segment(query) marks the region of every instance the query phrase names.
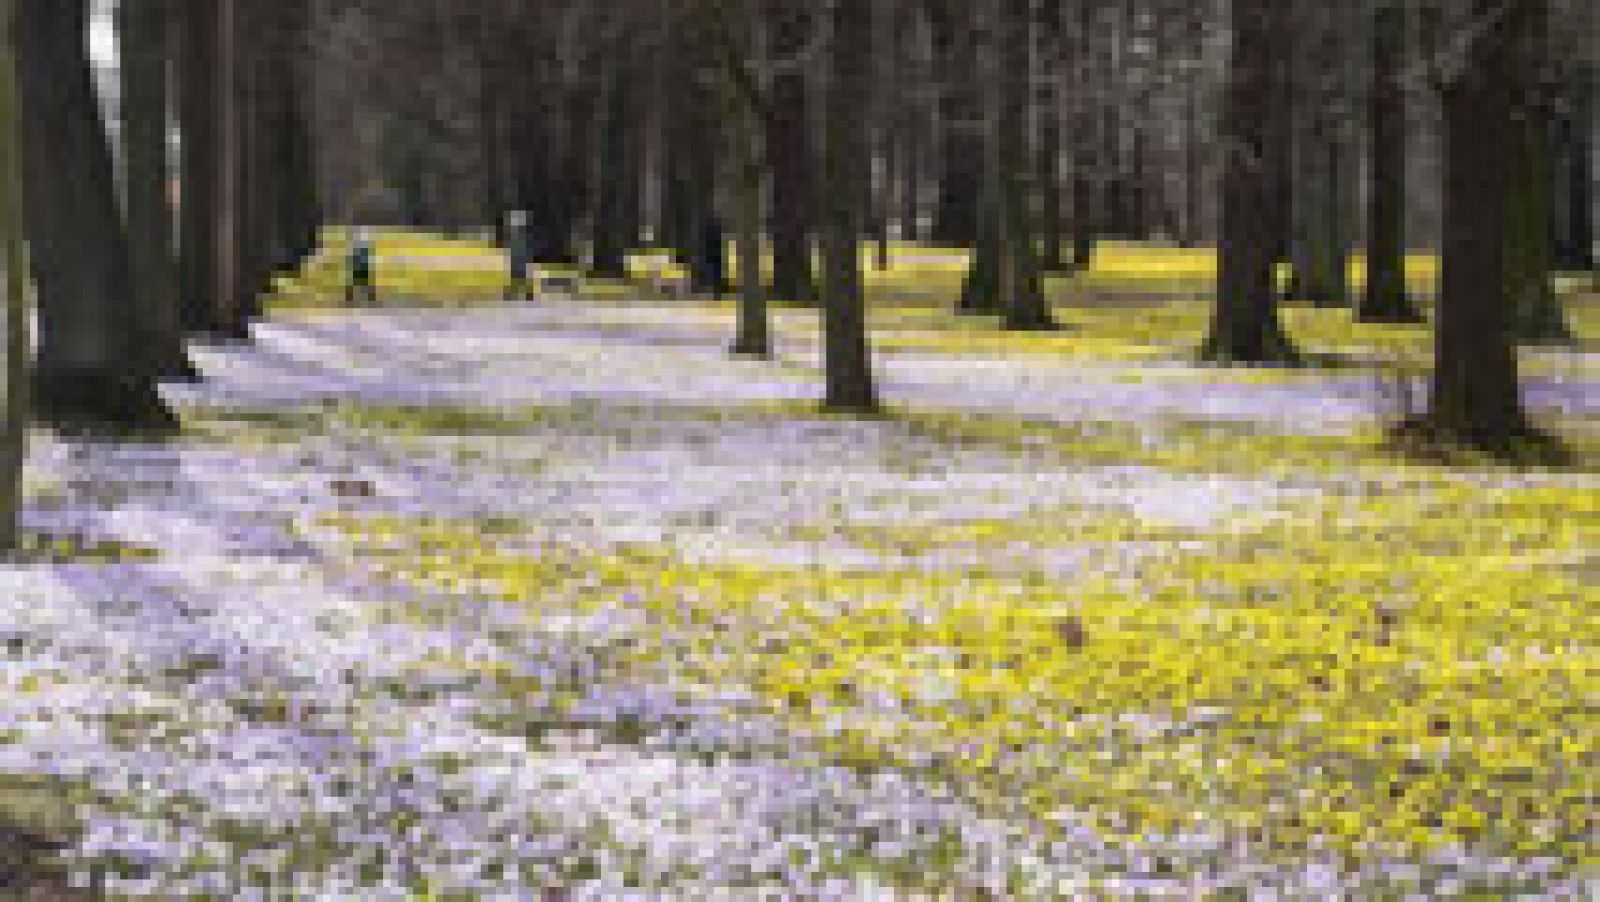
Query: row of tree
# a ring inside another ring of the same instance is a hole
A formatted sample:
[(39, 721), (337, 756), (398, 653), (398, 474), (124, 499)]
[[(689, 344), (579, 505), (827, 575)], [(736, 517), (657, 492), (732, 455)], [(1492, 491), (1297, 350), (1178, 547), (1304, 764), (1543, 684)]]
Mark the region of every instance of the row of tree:
[[(1547, 277), (1554, 266), (1593, 267), (1595, 67), (1592, 0), (1226, 0), (832, 0), (811, 4), (780, 0), (119, 0), (121, 127), (109, 145), (86, 51), (88, 0), (13, 0), (6, 50), (14, 54), (21, 218), (36, 294), (38, 345), (32, 361), (32, 412), (48, 425), (102, 430), (172, 426), (157, 383), (198, 377), (184, 351), (189, 340), (245, 340), (273, 274), (309, 254), (324, 223), (378, 220), (457, 229), (528, 211), (539, 261), (582, 262), (597, 276), (624, 276), (626, 252), (646, 240), (675, 251), (701, 289), (719, 290), (725, 221), (741, 264), (739, 354), (768, 353), (767, 297), (817, 301), (824, 316), (828, 407), (862, 412), (876, 407), (858, 248), (896, 236), (972, 248), (974, 260), (957, 309), (995, 315), (1005, 329), (1055, 328), (1042, 277), (1082, 267), (1100, 238), (1216, 242), (1223, 260), (1206, 356), (1229, 362), (1287, 362), (1298, 356), (1277, 317), (1276, 265), (1292, 262), (1296, 295), (1325, 304), (1347, 302), (1346, 261), (1364, 243), (1371, 277), (1355, 306), (1365, 319), (1418, 319), (1404, 276), (1404, 255), (1428, 197), (1443, 196), (1437, 363), (1428, 422), (1442, 434), (1485, 442), (1524, 432), (1512, 346), (1517, 339), (1561, 337), (1564, 325)], [(1443, 178), (1419, 180), (1418, 140), (1438, 113)], [(8, 285), (22, 285), (20, 250), (7, 254)], [(28, 356), (12, 311), (12, 362)], [(756, 264), (767, 251), (774, 261), (770, 283)]]

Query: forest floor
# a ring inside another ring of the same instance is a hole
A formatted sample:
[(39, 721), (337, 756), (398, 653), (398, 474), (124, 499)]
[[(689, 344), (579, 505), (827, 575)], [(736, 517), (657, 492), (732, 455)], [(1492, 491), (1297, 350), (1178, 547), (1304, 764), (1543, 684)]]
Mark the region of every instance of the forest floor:
[[(999, 336), (914, 303), (882, 312), (877, 322), (885, 416), (863, 420), (819, 415), (814, 314), (781, 310), (776, 362), (729, 360), (730, 311), (722, 304), (599, 300), (283, 312), (258, 326), (252, 346), (197, 351), (207, 382), (168, 389), (186, 423), (174, 441), (110, 445), (38, 437), (29, 462), (28, 553), (0, 571), (0, 772), (29, 787), (28, 810), (70, 823), (69, 868), (114, 893), (247, 899), (282, 894), (408, 899), (485, 896), (750, 898), (761, 887), (784, 896), (854, 898), (1195, 894), (1260, 887), (1293, 896), (1471, 892), (1580, 897), (1595, 889), (1592, 800), (1600, 489), (1600, 359), (1592, 345), (1527, 352), (1529, 404), (1575, 448), (1575, 464), (1551, 468), (1410, 459), (1383, 438), (1396, 401), (1388, 366), (1361, 365), (1363, 355), (1416, 359), (1418, 334), (1351, 327), (1332, 311), (1290, 311), (1301, 340), (1357, 362), (1309, 371), (1224, 370), (1183, 364), (1197, 304), (1061, 308), (1076, 329), (1045, 336)], [(1595, 304), (1583, 301), (1573, 314), (1590, 343)]]

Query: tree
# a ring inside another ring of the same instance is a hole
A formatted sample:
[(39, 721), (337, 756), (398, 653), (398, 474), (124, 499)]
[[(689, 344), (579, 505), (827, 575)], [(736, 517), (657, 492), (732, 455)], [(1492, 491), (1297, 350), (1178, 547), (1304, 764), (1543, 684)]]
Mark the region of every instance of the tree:
[(864, 221), (864, 197), (868, 186), (867, 167), (868, 140), (863, 119), (869, 107), (868, 96), (872, 66), (872, 0), (833, 0), (826, 109), (828, 124), (823, 161), (821, 234), (823, 322), (826, 390), (824, 407), (831, 411), (869, 413), (878, 410), (867, 332), (865, 304), (858, 247)]
[(1552, 229), (1552, 187), (1549, 126), (1552, 116), (1548, 30), (1548, 0), (1519, 0), (1518, 21), (1526, 20), (1515, 39), (1513, 67), (1505, 75), (1514, 91), (1511, 126), (1515, 133), (1506, 219), (1506, 286), (1512, 305), (1512, 330), (1517, 339), (1532, 342), (1568, 341), (1572, 336), (1550, 278), (1555, 265)]
[(0, 551), (10, 551), (17, 545), (22, 469), (26, 452), (27, 400), (26, 382), (29, 345), (20, 174), (17, 56), (14, 25), (17, 0), (0, 0), (0, 241), (5, 269), (5, 303), (0, 309), (0, 332), (3, 336), (5, 361), (0, 401), (5, 407), (0, 422), (0, 523)]
[(173, 33), (170, 0), (123, 0), (118, 7), (122, 93), (122, 130), (125, 207), (132, 278), (131, 293), (139, 313), (137, 322), (144, 335), (142, 344), (153, 370), (163, 378), (193, 379), (199, 376), (185, 353), (178, 303), (176, 262), (173, 248), (174, 218), (169, 199), (168, 142), (168, 67)]
[(1406, 137), (1407, 97), (1402, 75), (1408, 28), (1407, 0), (1378, 0), (1371, 18), (1372, 40), (1372, 73), (1369, 91), (1368, 122), (1370, 137), (1369, 199), (1367, 208), (1366, 283), (1356, 312), (1359, 319), (1370, 322), (1420, 322), (1421, 315), (1409, 295), (1405, 272)]
[(772, 107), (770, 80), (758, 55), (757, 10), (748, 0), (737, 0), (731, 3), (703, 4), (699, 10), (718, 60), (713, 80), (722, 103), (725, 136), (732, 173), (731, 197), (735, 223), (735, 240), (739, 271), (739, 297), (736, 336), (730, 350), (736, 355), (763, 358), (771, 356), (771, 335), (762, 271), (762, 194), (768, 163), (769, 132), (775, 116)]
[(1444, 86), (1442, 101), (1446, 132), (1446, 209), (1441, 286), (1435, 337), (1435, 364), (1428, 410), (1418, 427), (1443, 440), (1481, 447), (1498, 447), (1529, 432), (1518, 389), (1517, 362), (1511, 335), (1511, 312), (1507, 290), (1506, 227), (1519, 132), (1516, 128), (1517, 66), (1526, 58), (1520, 49), (1535, 18), (1530, 0), (1471, 0), (1456, 73)]
[(816, 208), (814, 143), (810, 126), (812, 105), (806, 77), (807, 65), (824, 17), (791, 0), (764, 0), (769, 29), (770, 56), (794, 53), (797, 47), (803, 50), (787, 65), (779, 67), (772, 73), (765, 154), (770, 162), (773, 275), (773, 295), (790, 301), (812, 301), (817, 295), (812, 251)]
[(1278, 91), (1280, 39), (1287, 17), (1282, 5), (1272, 0), (1234, 0), (1231, 8), (1234, 36), (1220, 126), (1224, 159), (1221, 257), (1218, 289), (1210, 330), (1201, 354), (1205, 359), (1234, 363), (1290, 362), (1298, 356), (1278, 318), (1274, 270), (1281, 222), (1271, 139), (1277, 135), (1272, 121), (1282, 113), (1273, 107)]
[(181, 171), (179, 284), (181, 321), (188, 333), (213, 336), (223, 331), (217, 304), (219, 238), (214, 217), (219, 182), (218, 63), (220, 48), (219, 3), (186, 3), (181, 7), (180, 24), (181, 31), (179, 88), (182, 144)]
[(1001, 255), (999, 287), (1004, 307), (1004, 326), (1012, 330), (1051, 330), (1057, 326), (1044, 295), (1037, 244), (1039, 236), (1037, 220), (1030, 209), (1032, 183), (1027, 138), (1027, 111), (1030, 61), (1025, 49), (1031, 45), (1031, 0), (1000, 0), (999, 33), (1000, 47), (1012, 48), (999, 59), (997, 110), (994, 120), (994, 162), (999, 166), (998, 189), (994, 211)]
[(24, 205), (39, 299), (39, 348), (34, 381), (35, 410), (42, 421), (61, 427), (119, 431), (134, 428), (171, 428), (177, 422), (156, 392), (155, 375), (140, 349), (139, 309), (123, 301), (130, 279), (128, 245), (119, 213), (109, 148), (87, 56), (85, 0), (20, 0), (16, 15), (20, 98), (23, 120)]

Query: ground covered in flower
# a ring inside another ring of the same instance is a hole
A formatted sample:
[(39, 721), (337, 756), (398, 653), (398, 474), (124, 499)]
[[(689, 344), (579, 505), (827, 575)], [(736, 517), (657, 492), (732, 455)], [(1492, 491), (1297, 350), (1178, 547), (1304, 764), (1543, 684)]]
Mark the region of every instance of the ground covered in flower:
[(253, 346), (199, 351), (205, 385), (169, 389), (187, 421), (179, 440), (118, 446), (39, 438), (29, 463), (28, 550), (0, 571), (0, 770), (5, 808), (56, 809), (69, 872), (114, 893), (160, 897), (520, 898), (560, 889), (578, 897), (853, 898), (1202, 894), (1264, 888), (1293, 896), (1471, 892), (1577, 897), (1593, 892), (1599, 477), (1594, 467), (1600, 367), (1585, 346), (1527, 352), (1529, 403), (1576, 451), (1572, 465), (1538, 468), (1408, 459), (1382, 437), (1395, 408), (1395, 360), (1423, 353), (1422, 333), (1351, 326), (1337, 311), (1292, 311), (1301, 341), (1341, 356), (1340, 366), (1301, 372), (1205, 370), (1182, 363), (1198, 304), (1145, 300), (1141, 308), (1062, 307), (1075, 332), (1000, 338), (913, 302), (878, 315), (885, 416), (861, 421), (818, 415), (814, 314), (782, 309), (776, 362), (729, 360), (730, 311), (715, 303), (545, 299), (532, 305), (285, 312), (258, 328)]

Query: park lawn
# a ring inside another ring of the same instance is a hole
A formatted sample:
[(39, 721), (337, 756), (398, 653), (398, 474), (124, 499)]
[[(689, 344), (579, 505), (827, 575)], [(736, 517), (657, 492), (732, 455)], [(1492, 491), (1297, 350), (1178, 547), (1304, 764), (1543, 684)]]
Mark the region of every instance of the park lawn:
[[(1597, 752), (1585, 719), (1597, 688), (1594, 547), (1600, 547), (1600, 492), (1565, 486), (1558, 471), (1514, 478), (1486, 467), (1444, 468), (1400, 461), (1366, 437), (1302, 439), (1347, 446), (1348, 456), (1315, 466), (1250, 430), (1174, 425), (1156, 444), (1111, 430), (1076, 433), (997, 416), (973, 426), (958, 416), (898, 411), (914, 427), (955, 440), (1012, 443), (1078, 462), (1140, 464), (1171, 472), (1242, 472), (1261, 461), (1273, 480), (1315, 489), (1315, 496), (1204, 527), (1133, 515), (1113, 504), (937, 524), (836, 521), (783, 524), (791, 539), (852, 546), (882, 556), (882, 567), (783, 566), (691, 561), (670, 545), (567, 546), (533, 522), (523, 526), (538, 555), (504, 544), (505, 525), (384, 517), (330, 519), (355, 550), (404, 583), (491, 593), (537, 617), (643, 610), (652, 628), (610, 653), (609, 671), (694, 695), (745, 689), (797, 736), (796, 753), (867, 770), (898, 769), (943, 782), (964, 798), (1047, 831), (1088, 827), (1113, 844), (1238, 843), (1289, 860), (1333, 851), (1359, 863), (1394, 857), (1417, 861), (1449, 851), (1592, 866), (1592, 815), (1582, 778)], [(1013, 567), (930, 566), (949, 551), (999, 561), (1018, 547), (1086, 553), (1082, 575), (1068, 579)], [(428, 548), (427, 555), (384, 555), (395, 546)], [(535, 688), (503, 675), (511, 695)], [(801, 414), (773, 409), (753, 414), (779, 420)], [(1136, 571), (1117, 566), (1125, 553), (1137, 553)]]

